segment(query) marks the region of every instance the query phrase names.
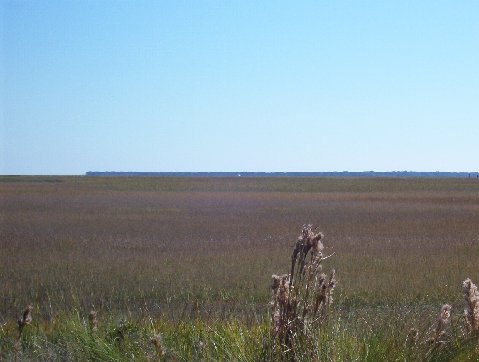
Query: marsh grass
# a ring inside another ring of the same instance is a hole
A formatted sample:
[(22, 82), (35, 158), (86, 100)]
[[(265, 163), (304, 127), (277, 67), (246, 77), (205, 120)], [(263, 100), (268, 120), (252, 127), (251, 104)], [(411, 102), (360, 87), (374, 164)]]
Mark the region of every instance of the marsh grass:
[[(479, 223), (479, 184), (476, 180), (444, 179), (348, 179), (320, 178), (276, 179), (72, 178), (64, 177), (49, 183), (48, 178), (1, 179), (0, 268), (0, 360), (155, 360), (240, 360), (245, 361), (276, 360), (278, 350), (271, 341), (272, 314), (268, 315), (269, 277), (273, 272), (291, 270), (291, 251), (298, 227), (306, 221), (319, 221), (328, 234), (325, 255), (336, 254), (329, 260), (336, 269), (339, 281), (331, 311), (311, 338), (297, 340), (297, 351), (308, 349), (308, 355), (296, 354), (297, 360), (364, 361), (451, 361), (477, 361), (477, 341), (457, 312), (465, 309), (459, 286), (465, 277), (479, 275), (479, 241), (477, 230)], [(451, 303), (451, 320), (446, 337), (447, 346), (426, 343), (437, 329), (437, 313), (444, 302)], [(22, 330), (19, 348), (15, 348), (19, 332), (16, 316), (30, 302), (33, 306), (33, 320)], [(162, 335), (163, 353), (159, 353), (151, 338)], [(93, 305), (96, 313), (96, 331), (88, 317)], [(417, 336), (411, 339), (411, 329), (417, 329)]]
[[(33, 321), (31, 329), (25, 329), (20, 350), (14, 348), (17, 332), (14, 323), (4, 325), (0, 331), (0, 360), (43, 361), (83, 361), (87, 360), (106, 361), (252, 361), (276, 361), (284, 359), (275, 348), (271, 338), (270, 322), (266, 319), (261, 323), (249, 325), (233, 319), (220, 321), (189, 320), (172, 322), (161, 319), (124, 320), (123, 337), (118, 339), (118, 320), (112, 317), (100, 319), (98, 331), (92, 334), (80, 312), (66, 315), (48, 324)], [(338, 309), (332, 312), (333, 318), (326, 318), (320, 329), (313, 331), (309, 339), (297, 339), (295, 361), (476, 361), (479, 356), (474, 340), (464, 335), (464, 326), (462, 318), (453, 314), (446, 343), (435, 345), (428, 343), (429, 334), (436, 326), (434, 313), (425, 309), (410, 311), (405, 320), (400, 310), (390, 309), (380, 313), (362, 310), (357, 310), (347, 313)], [(418, 337), (416, 343), (410, 344), (407, 340), (411, 325), (418, 326)], [(161, 349), (153, 340), (161, 334)]]
[(337, 291), (341, 302), (352, 306), (419, 303), (441, 303), (445, 300), (455, 300), (457, 283), (467, 275), (479, 275), (479, 239), (477, 228), (479, 221), (479, 181), (466, 179), (439, 180), (295, 178), (285, 179), (105, 178), (62, 178), (60, 182), (2, 182), (0, 186), (2, 217), (0, 232), (0, 281), (4, 291), (0, 300), (0, 321), (31, 302), (39, 306), (39, 317), (49, 319), (61, 311), (95, 307), (99, 312), (120, 313), (127, 311), (167, 316), (174, 318), (201, 313), (203, 317), (227, 317), (232, 314), (248, 317), (254, 307), (262, 314), (269, 299), (268, 276), (276, 270), (288, 271), (290, 242), (296, 238), (294, 231), (307, 220), (320, 221), (329, 241), (326, 253), (335, 252), (335, 267), (342, 279)]

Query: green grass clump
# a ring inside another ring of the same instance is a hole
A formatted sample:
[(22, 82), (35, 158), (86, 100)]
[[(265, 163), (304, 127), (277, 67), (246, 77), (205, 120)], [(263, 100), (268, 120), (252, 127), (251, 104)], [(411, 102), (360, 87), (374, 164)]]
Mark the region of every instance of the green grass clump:
[[(211, 322), (199, 320), (173, 322), (159, 319), (121, 320), (109, 317), (99, 318), (98, 331), (91, 331), (85, 318), (78, 312), (67, 315), (63, 315), (48, 323), (34, 322), (26, 328), (21, 340), (17, 342), (17, 329), (14, 323), (3, 325), (0, 331), (0, 360), (41, 361), (230, 361), (268, 361), (291, 360), (291, 355), (275, 348), (268, 319), (251, 325), (236, 320)], [(479, 357), (478, 340), (466, 335), (459, 317), (454, 315), (452, 326), (444, 337), (445, 343), (431, 346), (429, 339), (435, 328), (435, 315), (412, 310), (405, 320), (399, 310), (385, 310), (379, 313), (356, 311), (348, 313), (335, 308), (319, 329), (312, 332), (307, 339), (297, 339), (295, 361), (458, 361), (477, 361)], [(157, 335), (161, 336), (163, 354), (158, 353), (152, 340)], [(420, 327), (416, 341), (407, 340), (412, 327)]]

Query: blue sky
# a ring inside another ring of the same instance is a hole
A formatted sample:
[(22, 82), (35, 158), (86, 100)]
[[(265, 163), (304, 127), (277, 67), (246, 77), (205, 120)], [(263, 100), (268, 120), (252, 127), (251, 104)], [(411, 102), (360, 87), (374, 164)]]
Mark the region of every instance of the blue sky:
[(479, 1), (106, 1), (4, 1), (0, 4), (1, 57), (0, 174), (81, 174), (87, 171), (359, 171), (363, 170), (476, 171), (479, 167)]

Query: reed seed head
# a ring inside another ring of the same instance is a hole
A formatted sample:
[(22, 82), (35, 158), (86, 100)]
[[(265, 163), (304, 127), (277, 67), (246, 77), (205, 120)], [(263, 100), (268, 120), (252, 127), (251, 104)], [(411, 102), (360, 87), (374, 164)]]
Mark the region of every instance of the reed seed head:
[(450, 305), (446, 304), (442, 306), (437, 323), (437, 324), (434, 336), (428, 341), (431, 343), (443, 343), (442, 337), (445, 335), (447, 327), (450, 325), (451, 319), (451, 311), (452, 307)]
[(158, 356), (161, 356), (165, 354), (166, 352), (163, 343), (163, 339), (161, 334), (159, 333), (158, 333), (154, 335), (150, 340), (153, 345)]
[(18, 320), (18, 325), (20, 330), (22, 330), (25, 326), (30, 324), (32, 321), (32, 315), (31, 313), (33, 309), (33, 307), (32, 305), (28, 305), (25, 310), (24, 310), (22, 315)]
[(91, 331), (96, 331), (98, 327), (97, 313), (95, 310), (91, 310), (89, 314), (89, 326)]
[(407, 336), (407, 343), (411, 345), (416, 345), (418, 338), (419, 333), (418, 329), (414, 328), (411, 328)]
[(473, 283), (471, 279), (467, 278), (463, 283), (463, 290), (465, 302), (466, 306), (465, 305), (464, 313), (465, 321), (470, 331), (475, 333), (479, 332), (479, 292), (477, 286)]
[(271, 306), (272, 328), (275, 346), (286, 354), (294, 356), (295, 344), (304, 338), (312, 338), (312, 332), (321, 326), (329, 310), (328, 306), (332, 303), (332, 293), (336, 285), (334, 269), (329, 277), (322, 272), (323, 250), (322, 238), (323, 234), (313, 229), (312, 225), (304, 225), (294, 247), (291, 259), (290, 274), (273, 275), (271, 284), (272, 292)]
[(452, 307), (450, 305), (446, 304), (441, 308), (440, 319), (441, 321), (445, 323), (449, 323), (450, 322), (451, 310)]

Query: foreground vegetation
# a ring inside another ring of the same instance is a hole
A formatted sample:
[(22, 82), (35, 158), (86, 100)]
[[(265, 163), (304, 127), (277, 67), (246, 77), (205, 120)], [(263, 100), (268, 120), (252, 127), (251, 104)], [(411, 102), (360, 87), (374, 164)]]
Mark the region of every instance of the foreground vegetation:
[[(17, 342), (17, 328), (12, 324), (4, 325), (0, 331), (1, 360), (76, 360), (80, 361), (89, 360), (121, 361), (148, 360), (191, 361), (197, 360), (266, 361), (280, 360), (280, 355), (274, 352), (270, 337), (269, 324), (265, 322), (252, 325), (247, 325), (234, 320), (218, 322), (195, 320), (172, 323), (161, 320), (127, 320), (123, 323), (107, 317), (100, 320), (98, 330), (91, 332), (86, 318), (78, 313), (67, 316), (60, 316), (50, 324), (35, 322), (26, 329), (21, 341)], [(309, 352), (304, 355), (297, 355), (297, 361), (477, 361), (479, 356), (477, 349), (477, 339), (471, 338), (462, 327), (462, 320), (455, 316), (444, 344), (432, 344), (428, 341), (434, 333), (436, 318), (423, 311), (407, 310), (404, 320), (399, 313), (405, 312), (399, 309), (380, 316), (370, 310), (365, 314), (339, 315), (333, 312), (334, 320), (328, 321), (314, 336), (313, 343), (299, 350)], [(408, 339), (411, 326), (419, 326), (420, 332), (415, 342)], [(160, 333), (162, 348), (158, 351), (152, 341)], [(420, 319), (427, 318), (427, 322)]]
[[(335, 254), (323, 263), (337, 270), (338, 285), (331, 309), (306, 346), (296, 349), (307, 353), (294, 355), (297, 360), (368, 361), (391, 360), (444, 360), (473, 361), (478, 359), (477, 342), (463, 322), (464, 303), (461, 283), (468, 276), (477, 282), (479, 274), (479, 182), (474, 179), (441, 179), (253, 178), (249, 179), (167, 178), (4, 178), (0, 180), (2, 208), (0, 267), (0, 359), (41, 360), (249, 360), (278, 360), (282, 355), (273, 343), (269, 309), (271, 274), (290, 271), (291, 252), (300, 225), (305, 221), (318, 222), (326, 233), (326, 255)], [(443, 303), (451, 303), (452, 318), (441, 343), (429, 343), (436, 331), (439, 312)], [(30, 302), (33, 306), (31, 323), (24, 327), (20, 336), (16, 319)], [(96, 328), (92, 328), (88, 318), (91, 310), (97, 311)], [(411, 329), (419, 331), (412, 339)]]

